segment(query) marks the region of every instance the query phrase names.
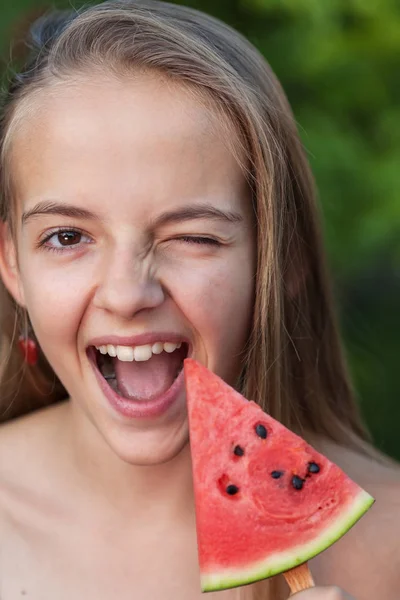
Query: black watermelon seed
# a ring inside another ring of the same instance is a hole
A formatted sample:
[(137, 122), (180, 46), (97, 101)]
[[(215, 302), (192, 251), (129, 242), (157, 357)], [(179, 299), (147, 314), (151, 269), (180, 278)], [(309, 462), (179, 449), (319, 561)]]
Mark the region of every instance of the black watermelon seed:
[(320, 472), (320, 468), (319, 465), (314, 462), (310, 462), (308, 465), (308, 472), (311, 473), (315, 474)]
[(304, 480), (299, 477), (300, 476), (295, 475), (292, 479), (292, 483), (293, 487), (297, 490), (301, 490), (303, 488)]
[(234, 495), (238, 493), (239, 489), (236, 485), (230, 484), (232, 485), (228, 485), (226, 489), (227, 494), (232, 495)]
[(265, 439), (267, 438), (267, 431), (264, 425), (260, 424), (258, 424), (255, 429), (256, 433), (260, 438)]
[(240, 445), (236, 445), (234, 449), (234, 454), (239, 457), (244, 455), (244, 450)]
[(279, 479), (282, 475), (283, 476), (284, 473), (285, 472), (276, 470), (271, 472), (271, 477), (275, 479)]

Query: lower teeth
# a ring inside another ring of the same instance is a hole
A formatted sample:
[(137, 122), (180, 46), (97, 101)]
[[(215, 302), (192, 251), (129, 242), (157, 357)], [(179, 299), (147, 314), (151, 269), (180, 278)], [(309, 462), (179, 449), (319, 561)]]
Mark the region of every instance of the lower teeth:
[(112, 377), (108, 376), (104, 378), (106, 379), (109, 386), (116, 392), (120, 395), (121, 395), (118, 388), (117, 382), (115, 377)]
[(114, 373), (112, 374), (106, 374), (106, 375), (102, 373), (103, 377), (107, 380), (111, 380), (116, 379), (116, 377)]

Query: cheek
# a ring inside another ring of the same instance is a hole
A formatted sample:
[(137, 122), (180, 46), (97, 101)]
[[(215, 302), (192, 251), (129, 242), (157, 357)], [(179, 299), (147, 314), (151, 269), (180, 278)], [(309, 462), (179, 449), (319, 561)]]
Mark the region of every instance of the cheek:
[(244, 252), (230, 260), (216, 264), (206, 264), (195, 268), (181, 269), (175, 275), (171, 289), (175, 301), (201, 341), (207, 354), (208, 366), (225, 378), (232, 378), (231, 370), (237, 369), (238, 357), (247, 341), (251, 324), (254, 300), (254, 266), (251, 254)]
[(36, 260), (27, 265), (21, 264), (21, 271), (27, 308), (39, 342), (44, 352), (49, 355), (51, 362), (54, 348), (69, 345), (76, 344), (77, 331), (84, 312), (90, 290), (90, 275), (87, 268), (80, 270), (75, 266), (62, 265), (52, 268), (43, 268), (40, 260)]

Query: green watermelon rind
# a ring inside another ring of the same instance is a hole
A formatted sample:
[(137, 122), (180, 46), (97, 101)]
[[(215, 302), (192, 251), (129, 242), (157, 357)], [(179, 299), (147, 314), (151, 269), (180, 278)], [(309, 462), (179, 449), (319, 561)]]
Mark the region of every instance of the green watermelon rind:
[(235, 569), (227, 569), (213, 573), (201, 573), (201, 588), (203, 592), (209, 592), (232, 588), (253, 583), (279, 574), (301, 565), (328, 548), (345, 534), (367, 511), (375, 501), (365, 490), (361, 490), (349, 503), (349, 507), (343, 509), (339, 517), (311, 541), (286, 551), (276, 553), (271, 556), (252, 565)]

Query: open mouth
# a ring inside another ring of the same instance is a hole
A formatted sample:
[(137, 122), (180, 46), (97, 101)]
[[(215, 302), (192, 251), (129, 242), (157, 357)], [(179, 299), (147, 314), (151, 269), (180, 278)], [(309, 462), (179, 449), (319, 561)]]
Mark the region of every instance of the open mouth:
[(91, 346), (88, 353), (90, 358), (101, 375), (112, 390), (122, 398), (133, 401), (150, 401), (160, 397), (168, 391), (183, 369), (183, 361), (188, 356), (189, 346), (185, 341), (179, 342), (158, 342), (141, 346), (115, 346), (110, 344), (97, 347)]

